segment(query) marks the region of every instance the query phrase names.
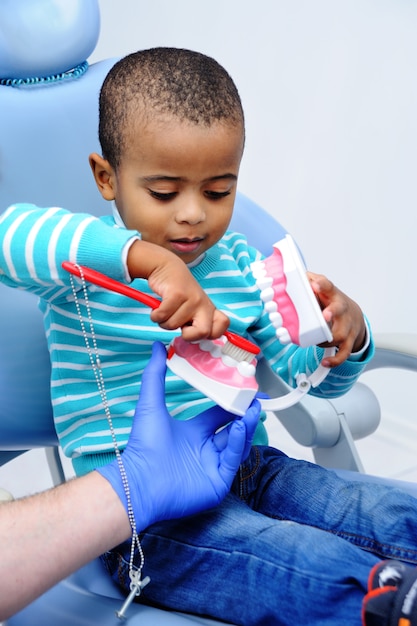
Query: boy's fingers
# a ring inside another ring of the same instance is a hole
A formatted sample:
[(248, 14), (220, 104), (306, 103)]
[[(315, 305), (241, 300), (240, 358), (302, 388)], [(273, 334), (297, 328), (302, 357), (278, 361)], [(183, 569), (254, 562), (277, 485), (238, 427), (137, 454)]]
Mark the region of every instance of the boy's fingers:
[(228, 317), (223, 313), (217, 309), (215, 309), (212, 322), (212, 326), (211, 333), (209, 337), (210, 339), (214, 339), (218, 338), (225, 333), (229, 326), (230, 321)]

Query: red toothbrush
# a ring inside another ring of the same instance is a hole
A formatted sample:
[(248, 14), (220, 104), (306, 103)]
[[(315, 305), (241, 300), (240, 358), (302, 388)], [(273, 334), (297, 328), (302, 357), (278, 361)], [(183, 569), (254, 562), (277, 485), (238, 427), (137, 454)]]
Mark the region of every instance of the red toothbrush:
[[(113, 279), (95, 270), (68, 261), (64, 261), (61, 266), (70, 273), (86, 280), (92, 283), (140, 302), (153, 309), (157, 309), (162, 302), (158, 299)], [(260, 353), (260, 348), (248, 340), (236, 334), (229, 331), (225, 331), (224, 335), (231, 344), (243, 352), (249, 353), (249, 355), (240, 355), (242, 361), (242, 357), (252, 357)]]

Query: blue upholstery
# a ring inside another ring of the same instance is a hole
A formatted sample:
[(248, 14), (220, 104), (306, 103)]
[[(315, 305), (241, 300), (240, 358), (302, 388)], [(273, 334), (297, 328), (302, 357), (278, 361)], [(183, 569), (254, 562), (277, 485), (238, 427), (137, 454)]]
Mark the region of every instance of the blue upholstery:
[[(124, 598), (112, 584), (109, 576), (104, 572), (100, 560), (95, 560), (55, 587), (37, 601), (6, 622), (10, 626), (31, 626), (37, 624), (44, 626), (74, 626), (78, 625), (87, 626), (115, 626), (121, 623), (115, 616), (115, 611), (119, 610)], [(130, 607), (127, 620), (123, 622), (127, 626), (188, 626), (194, 624), (203, 624), (207, 626), (219, 626), (219, 622), (190, 615), (168, 612), (151, 607), (136, 604)]]
[(16, 3), (12, 0), (3, 0), (0, 5), (0, 79), (20, 79), (21, 80), (59, 75), (68, 71), (85, 61), (93, 51), (97, 43), (100, 30), (100, 12), (97, 0), (36, 0), (20, 0)]

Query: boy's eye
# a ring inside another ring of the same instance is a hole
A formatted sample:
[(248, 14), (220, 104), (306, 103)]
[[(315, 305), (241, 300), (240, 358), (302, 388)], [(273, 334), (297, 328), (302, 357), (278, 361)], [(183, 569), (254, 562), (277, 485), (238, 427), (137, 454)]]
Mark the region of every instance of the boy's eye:
[(149, 192), (152, 197), (158, 200), (163, 201), (168, 201), (173, 199), (177, 194), (177, 192), (159, 192), (149, 189)]
[(231, 194), (230, 190), (225, 191), (221, 192), (210, 190), (206, 190), (205, 195), (210, 199), (215, 200), (219, 200)]

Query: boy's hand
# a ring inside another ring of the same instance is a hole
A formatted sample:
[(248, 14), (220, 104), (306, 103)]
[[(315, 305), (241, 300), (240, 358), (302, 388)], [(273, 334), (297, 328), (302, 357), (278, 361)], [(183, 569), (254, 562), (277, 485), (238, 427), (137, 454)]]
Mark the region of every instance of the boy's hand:
[(334, 356), (324, 359), (322, 363), (327, 367), (334, 367), (344, 362), (351, 353), (359, 351), (363, 347), (366, 336), (366, 328), (363, 314), (359, 306), (351, 299), (342, 292), (328, 279), (324, 276), (308, 272), (307, 274), (312, 288), (319, 301), (323, 315), (330, 327), (333, 335), (333, 341), (320, 346), (325, 347), (334, 346), (339, 349)]
[(229, 323), (228, 317), (217, 309), (192, 275), (183, 261), (172, 253), (159, 246), (142, 241), (138, 241), (131, 246), (127, 261), (129, 272), (132, 278), (146, 278), (152, 290), (161, 297), (162, 301), (159, 307), (151, 312), (150, 316), (152, 320), (163, 328), (169, 330), (181, 328), (183, 340), (196, 341), (207, 338), (214, 339), (219, 337), (227, 330)]
[(188, 270), (187, 266), (178, 258), (178, 265), (170, 264), (163, 268), (159, 267), (152, 273), (148, 280), (150, 287), (163, 298), (161, 305), (151, 313), (151, 319), (165, 329), (174, 330), (181, 327), (182, 337), (188, 341), (197, 341), (205, 338), (214, 339), (219, 337), (226, 331), (229, 324), (229, 318), (217, 309)]

